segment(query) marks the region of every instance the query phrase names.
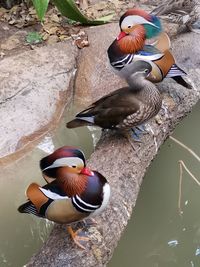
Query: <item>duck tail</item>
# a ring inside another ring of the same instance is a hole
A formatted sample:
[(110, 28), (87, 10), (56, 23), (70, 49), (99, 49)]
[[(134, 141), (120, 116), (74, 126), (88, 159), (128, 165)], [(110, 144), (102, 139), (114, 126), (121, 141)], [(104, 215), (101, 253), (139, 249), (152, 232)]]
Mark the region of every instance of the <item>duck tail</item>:
[[(94, 126), (94, 117), (92, 116), (87, 117), (85, 116), (84, 118), (84, 113), (83, 115), (81, 112), (80, 117), (76, 118), (73, 120), (67, 123), (66, 126), (68, 128), (75, 128), (85, 126)], [(78, 113), (77, 117), (79, 115)]]
[(176, 76), (171, 78), (173, 79), (179, 84), (183, 86), (188, 89), (192, 89), (194, 87), (189, 83), (184, 80), (186, 79), (184, 79), (180, 76)]
[(33, 202), (29, 201), (23, 204), (18, 207), (18, 211), (21, 213), (26, 213), (35, 215), (40, 217), (39, 213), (38, 213), (36, 208), (35, 207), (32, 203)]
[(66, 125), (67, 128), (75, 128), (85, 126), (92, 125), (92, 124), (86, 121), (79, 119), (75, 119), (73, 120), (68, 122)]

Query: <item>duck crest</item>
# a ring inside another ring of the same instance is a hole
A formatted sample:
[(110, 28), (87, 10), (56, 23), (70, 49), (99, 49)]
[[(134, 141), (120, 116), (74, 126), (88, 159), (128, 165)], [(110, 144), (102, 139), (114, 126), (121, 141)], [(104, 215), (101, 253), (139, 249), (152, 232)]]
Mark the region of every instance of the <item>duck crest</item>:
[(142, 17), (149, 21), (151, 21), (151, 15), (150, 15), (145, 11), (140, 9), (134, 8), (132, 9), (130, 9), (127, 11), (120, 17), (119, 24), (121, 27), (121, 24), (125, 17), (133, 15), (141, 16)]

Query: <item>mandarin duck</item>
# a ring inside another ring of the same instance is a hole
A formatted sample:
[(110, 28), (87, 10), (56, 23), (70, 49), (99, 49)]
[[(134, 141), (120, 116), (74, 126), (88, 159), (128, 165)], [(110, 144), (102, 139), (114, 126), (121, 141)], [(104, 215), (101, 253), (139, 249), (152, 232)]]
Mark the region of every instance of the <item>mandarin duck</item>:
[(159, 91), (154, 84), (147, 79), (152, 69), (151, 65), (147, 62), (143, 61), (137, 61), (131, 65), (130, 73), (127, 73), (126, 79), (129, 86), (114, 91), (109, 94), (104, 96), (95, 102), (90, 106), (81, 112), (76, 115), (75, 119), (67, 123), (67, 128), (72, 128), (89, 125), (98, 126), (104, 129), (114, 129), (118, 130), (124, 134), (127, 138), (134, 150), (134, 148), (127, 132), (132, 128), (140, 125), (147, 121), (158, 113), (161, 108), (162, 102), (162, 97)]
[(120, 19), (120, 27), (121, 31), (117, 38), (113, 42), (108, 49), (107, 52), (110, 63), (115, 73), (123, 78), (132, 63), (138, 60), (142, 60), (148, 62), (152, 65), (152, 71), (148, 78), (148, 79), (154, 83), (160, 82), (165, 78), (171, 77), (178, 83), (187, 88), (192, 88), (192, 86), (181, 77), (186, 75), (186, 73), (176, 65), (175, 60), (172, 54), (169, 50), (171, 46), (170, 40), (167, 34), (163, 32), (158, 18), (150, 15), (143, 10), (131, 9), (126, 12)]
[[(51, 221), (62, 224), (70, 224), (98, 214), (105, 208), (108, 203), (110, 195), (110, 187), (105, 177), (96, 171), (92, 171), (86, 167), (85, 157), (82, 151), (74, 147), (65, 146), (58, 149), (53, 153), (43, 158), (40, 162), (40, 167), (43, 175), (48, 184), (42, 187), (35, 183), (29, 185), (26, 192), (28, 198), (27, 202), (21, 205), (18, 209), (19, 212), (33, 214), (39, 217), (45, 218)], [(68, 226), (68, 231), (75, 242), (80, 248), (85, 248), (80, 242), (88, 239), (87, 237), (79, 236), (80, 229), (74, 233), (71, 226)]]
[(165, 18), (168, 20), (178, 24), (181, 26), (186, 26), (187, 30), (193, 31), (197, 33), (200, 33), (200, 21), (199, 17), (200, 7), (200, 3), (196, 0), (181, 0), (173, 1), (175, 0), (171, 0), (169, 1), (164, 1), (155, 8), (151, 13), (152, 14), (161, 16), (165, 15), (164, 19)]

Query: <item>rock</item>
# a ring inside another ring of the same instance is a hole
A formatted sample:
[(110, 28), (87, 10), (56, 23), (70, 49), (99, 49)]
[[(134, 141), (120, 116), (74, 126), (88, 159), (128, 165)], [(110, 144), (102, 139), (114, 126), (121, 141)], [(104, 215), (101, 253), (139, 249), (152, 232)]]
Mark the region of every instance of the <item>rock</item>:
[(72, 95), (72, 88), (70, 82), (74, 75), (75, 71), (75, 61), (77, 54), (77, 49), (70, 41), (49, 46), (26, 52), (19, 55), (3, 59), (0, 62), (0, 116), (2, 120), (0, 127), (0, 157), (4, 157), (9, 154), (21, 149), (28, 143), (36, 139), (46, 131), (52, 127), (52, 123), (58, 122), (64, 107), (71, 99)]
[(58, 41), (59, 43), (59, 37), (56, 35), (50, 35), (48, 39), (47, 38), (47, 43), (48, 45), (57, 43)]
[(17, 48), (20, 44), (20, 40), (14, 36), (9, 37), (2, 45), (1, 43), (1, 49), (6, 50), (11, 50)]
[[(5, 40), (1, 41), (3, 43), (0, 46), (1, 49), (3, 50), (7, 50), (9, 51), (17, 48), (21, 46), (23, 46), (25, 37), (27, 33), (26, 31), (19, 30), (19, 31), (9, 37)], [(8, 29), (9, 31), (9, 28)]]
[(85, 106), (96, 100), (106, 94), (112, 91), (125, 85), (126, 83), (123, 81), (114, 73), (109, 65), (109, 61), (107, 55), (107, 49), (112, 42), (116, 37), (119, 31), (118, 24), (108, 24), (101, 26), (95, 27), (91, 27), (86, 30), (88, 36), (89, 46), (81, 50), (78, 59), (78, 69), (75, 83), (76, 91), (75, 100), (80, 106)]

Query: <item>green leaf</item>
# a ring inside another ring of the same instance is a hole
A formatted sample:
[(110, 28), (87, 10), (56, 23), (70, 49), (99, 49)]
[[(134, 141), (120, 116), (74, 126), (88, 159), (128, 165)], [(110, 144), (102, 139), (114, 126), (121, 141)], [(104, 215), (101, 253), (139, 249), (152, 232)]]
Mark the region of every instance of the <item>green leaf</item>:
[(112, 18), (111, 15), (101, 18), (97, 20), (91, 20), (88, 18), (83, 14), (81, 12), (73, 0), (53, 0), (54, 3), (63, 16), (64, 16), (72, 20), (81, 22), (82, 24), (91, 25), (98, 25), (106, 23)]
[(42, 21), (44, 17), (48, 7), (49, 1), (50, 0), (32, 0), (34, 6), (36, 10), (38, 18), (41, 20), (39, 21)]
[(36, 44), (42, 42), (43, 40), (42, 36), (37, 32), (29, 32), (26, 37), (26, 42), (30, 44)]

